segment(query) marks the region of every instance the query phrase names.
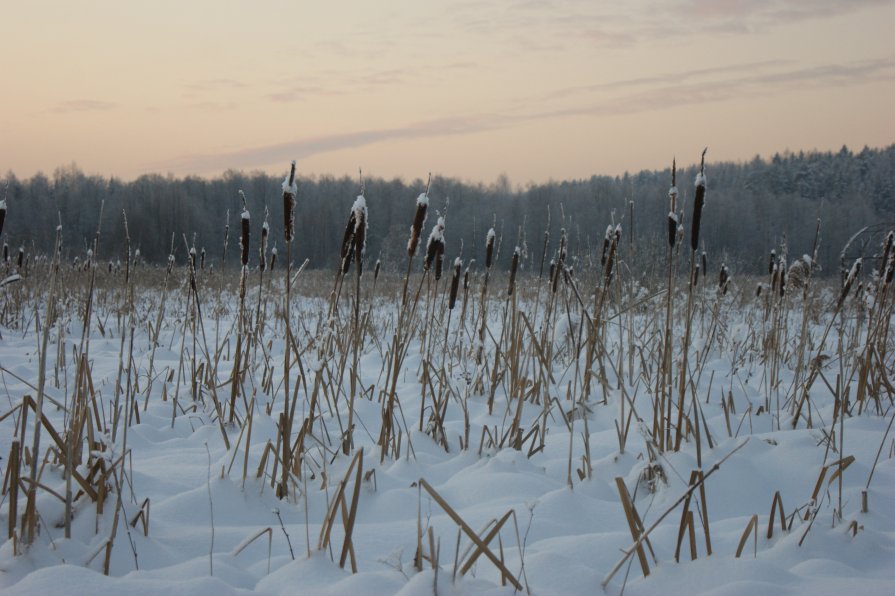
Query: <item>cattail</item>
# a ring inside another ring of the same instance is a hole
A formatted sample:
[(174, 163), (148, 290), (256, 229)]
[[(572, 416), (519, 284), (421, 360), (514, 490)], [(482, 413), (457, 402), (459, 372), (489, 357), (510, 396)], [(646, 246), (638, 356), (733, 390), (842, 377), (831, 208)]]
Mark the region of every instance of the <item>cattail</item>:
[(250, 215), (248, 209), (244, 207), (241, 216), (241, 236), (240, 240), (241, 254), (241, 262), (244, 267), (248, 266), (249, 258), (250, 223)]
[(674, 248), (676, 243), (677, 236), (678, 220), (677, 214), (672, 211), (668, 212), (668, 240), (670, 248)]
[(853, 264), (847, 276), (837, 303), (837, 310), (842, 306), (850, 290), (861, 271), (862, 263), (862, 259), (858, 257)]
[(759, 283), (757, 285), (755, 297), (758, 298), (761, 296), (763, 288), (763, 284)]
[(273, 271), (275, 266), (278, 251), (276, 245), (272, 248), (269, 269), (271, 271)]
[(783, 297), (785, 294), (787, 282), (787, 275), (785, 257), (781, 257), (778, 264), (779, 276), (778, 288), (780, 297)]
[(892, 272), (892, 262), (895, 255), (893, 252), (893, 248), (895, 248), (895, 231), (889, 231), (886, 237), (885, 245), (880, 268), (880, 278), (885, 280), (885, 284), (891, 282)]
[(435, 271), (435, 280), (437, 281), (441, 279), (443, 266), (444, 246), (444, 242), (439, 242), (436, 246)]
[(705, 277), (707, 273), (707, 256), (705, 251), (703, 251), (701, 255), (702, 271), (703, 277)]
[(175, 258), (173, 253), (169, 254), (167, 264), (167, 274), (170, 274), (172, 270), (175, 263)]
[(422, 193), (417, 197), (416, 204), (416, 209), (413, 222), (410, 230), (411, 234), (408, 242), (407, 249), (408, 257), (413, 259), (417, 250), (421, 233), (427, 217), (428, 197), (426, 193)]
[(771, 249), (768, 268), (768, 275), (774, 275), (774, 269), (776, 261), (776, 251)]
[(354, 244), (353, 248), (354, 252), (354, 258), (357, 264), (358, 271), (358, 275), (362, 274), (362, 261), (365, 250), (365, 244), (367, 224), (367, 210), (366, 201), (363, 195), (357, 197), (352, 209), (352, 213), (355, 221), (355, 230), (353, 236)]
[(374, 282), (377, 280), (380, 272), (381, 266), (381, 260), (377, 258), (374, 269)]
[(676, 186), (676, 159), (673, 159), (672, 174), (672, 182), (668, 192), (670, 203), (670, 210), (668, 216), (668, 240), (670, 248), (674, 248), (677, 236), (678, 218), (676, 211), (676, 202), (678, 194), (678, 190)]
[(509, 280), (508, 292), (508, 296), (512, 296), (514, 291), (515, 284), (517, 271), (520, 257), (521, 251), (520, 247), (516, 246), (512, 257), (510, 273)]
[(696, 187), (695, 192), (693, 218), (691, 225), (691, 249), (695, 252), (698, 248), (698, 244), (701, 220), (701, 215), (705, 200), (706, 186), (706, 179), (704, 173), (704, 160), (707, 147), (702, 154), (700, 170), (696, 177), (695, 185)]
[(353, 256), (353, 238), (356, 226), (356, 219), (353, 209), (350, 213), (344, 232), (340, 250), (340, 261), (339, 265), (340, 271), (343, 275), (348, 272)]
[(190, 260), (192, 269), (195, 270), (197, 266), (197, 252), (194, 246), (190, 248), (189, 255)]
[(496, 235), (495, 231), (493, 227), (488, 230), (486, 238), (486, 252), (485, 263), (486, 269), (490, 269), (493, 263), (493, 257)]
[(0, 236), (2, 236), (3, 229), (7, 210), (7, 203), (5, 198), (0, 201)]
[(108, 264), (108, 273), (111, 274), (113, 270), (113, 263), (110, 261)]
[(205, 263), (206, 251), (203, 246), (201, 250), (200, 255), (200, 266), (203, 271), (205, 270)]
[(617, 235), (613, 234), (610, 243), (604, 271), (604, 281), (607, 287), (610, 283), (612, 279), (618, 243), (617, 239), (620, 235), (620, 228), (618, 228), (619, 234)]
[(6, 263), (10, 262), (9, 261), (9, 249), (8, 244), (4, 241), (3, 248), (3, 261)]
[[(228, 250), (229, 242), (230, 229), (229, 222), (229, 208), (226, 213), (226, 218), (224, 240), (224, 246), (222, 262), (226, 262), (227, 250)], [(139, 250), (136, 252), (139, 253)]]
[(719, 273), (719, 288), (723, 288), (727, 282), (728, 278), (728, 270), (726, 265), (722, 263)]
[(18, 252), (17, 267), (22, 270), (24, 259), (24, 254), (25, 252), (23, 247), (20, 247)]
[[(262, 225), (261, 236), (261, 243), (259, 251), (259, 267), (262, 272), (266, 270), (267, 256), (267, 249), (269, 234), (269, 225), (265, 215), (265, 220)], [(204, 260), (204, 252), (203, 254), (203, 262)]]
[(470, 278), (469, 271), (469, 267), (468, 265), (464, 272), (463, 283), (463, 288), (466, 292), (469, 288)]
[[(440, 254), (443, 258), (444, 246), (444, 238), (443, 234), (444, 228), (444, 217), (439, 217), (436, 224), (432, 229), (426, 247), (426, 254), (424, 262), (424, 268), (427, 272)], [(437, 276), (436, 279), (440, 279), (440, 269)]]
[(292, 160), (290, 173), (282, 184), (284, 212), (284, 231), (285, 241), (288, 243), (294, 239), (294, 220), (295, 198), (297, 194), (297, 183), (295, 179), (296, 167), (296, 162)]
[(551, 258), (549, 265), (549, 269), (548, 274), (551, 284), (554, 278), (556, 264), (555, 260)]
[(455, 306), (459, 287), (460, 275), (460, 271), (462, 267), (462, 261), (458, 256), (454, 262), (449, 296), (448, 307), (451, 311)]
[(610, 241), (610, 237), (614, 228), (610, 225), (609, 225), (604, 235), (601, 258), (601, 266), (605, 266), (609, 248)]
[(695, 267), (692, 279), (692, 283), (693, 287), (697, 287), (698, 285), (699, 276), (700, 272), (700, 265), (698, 262), (695, 266)]

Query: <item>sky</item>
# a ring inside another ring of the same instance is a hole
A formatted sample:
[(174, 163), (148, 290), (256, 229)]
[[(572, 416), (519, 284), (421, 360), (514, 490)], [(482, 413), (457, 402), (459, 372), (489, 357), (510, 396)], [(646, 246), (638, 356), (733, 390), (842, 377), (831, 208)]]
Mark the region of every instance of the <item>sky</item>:
[(284, 173), (293, 158), (304, 176), (356, 174), (413, 180), (431, 173), (486, 184), (505, 174), (515, 185), (664, 168), (675, 155), (680, 163), (696, 163), (703, 147), (709, 146), (708, 161), (743, 161), (777, 152), (887, 146), (895, 142), (895, 0), (492, 0), (488, 2), (436, 0), (324, 1), (287, 0), (3, 1), (4, 30), (0, 34), (0, 170), (24, 177), (74, 163), (85, 172), (129, 180), (146, 173), (213, 176), (230, 169)]

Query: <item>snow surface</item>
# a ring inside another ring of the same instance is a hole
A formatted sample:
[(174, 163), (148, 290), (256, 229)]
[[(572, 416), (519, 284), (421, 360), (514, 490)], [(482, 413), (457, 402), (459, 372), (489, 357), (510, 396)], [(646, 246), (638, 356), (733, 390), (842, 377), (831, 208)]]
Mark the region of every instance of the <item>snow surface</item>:
[[(88, 561), (111, 530), (113, 505), (98, 515), (90, 502), (76, 501), (71, 540), (62, 536), (63, 505), (49, 493), (40, 492), (41, 532), (33, 548), (15, 557), (10, 539), (0, 546), (0, 590), (5, 594), (208, 594), (432, 594), (437, 575), (426, 561), (422, 573), (413, 569), (418, 510), (440, 548), (439, 594), (513, 594), (493, 565), (483, 556), (468, 574), (452, 583), (457, 527), (435, 500), (418, 489), (423, 477), (480, 536), (491, 520), (516, 511), (499, 535), (507, 567), (537, 594), (600, 594), (600, 583), (632, 541), (614, 479), (622, 477), (647, 528), (685, 492), (690, 472), (697, 468), (694, 444), (659, 458), (668, 480), (651, 491), (640, 479), (648, 463), (648, 452), (636, 419), (624, 453), (620, 452), (615, 426), (624, 397), (620, 383), (638, 404), (648, 403), (646, 388), (608, 371), (606, 381), (579, 407), (567, 401), (569, 367), (556, 367), (550, 390), (570, 419), (571, 433), (558, 409), (551, 411), (545, 449), (529, 458), (526, 450), (478, 448), (484, 427), (505, 428), (506, 393), (499, 387), (494, 414), (488, 414), (487, 395), (471, 393), (468, 403), (472, 446), (459, 448), (465, 424), (462, 409), (452, 400), (447, 410), (448, 453), (409, 420), (415, 456), (381, 460), (376, 442), (382, 412), (375, 398), (357, 398), (355, 446), (365, 448), (364, 471), (376, 470), (361, 486), (354, 537), (358, 574), (338, 567), (342, 523), (334, 528), (334, 558), (316, 547), (329, 500), (350, 462), (334, 446), (310, 450), (318, 470), (299, 496), (278, 501), (266, 478), (254, 478), (264, 444), (276, 437), (275, 418), (263, 415), (267, 405), (281, 403), (261, 389), (262, 370), (250, 374), (245, 388), (258, 399), (248, 458), (248, 479), (241, 477), (246, 439), (231, 425), (228, 430), (233, 449), (225, 449), (211, 405), (191, 400), (188, 387), (180, 386), (180, 406), (188, 410), (171, 420), (177, 373), (187, 292), (171, 293), (155, 356), (156, 379), (139, 422), (128, 429), (130, 485), (123, 490), (123, 516), (112, 553), (110, 577), (102, 575), (102, 554)], [(673, 513), (649, 536), (659, 561), (643, 579), (635, 556), (607, 586), (608, 594), (659, 594), (892, 594), (895, 583), (895, 463), (887, 439), (869, 491), (869, 513), (859, 512), (862, 493), (889, 420), (869, 413), (844, 420), (844, 448), (856, 460), (842, 475), (843, 519), (834, 519), (838, 484), (823, 484), (813, 527), (795, 514), (791, 530), (765, 538), (773, 494), (780, 490), (787, 519), (798, 506), (804, 514), (824, 459), (823, 442), (835, 408), (829, 390), (818, 383), (812, 391), (817, 427), (777, 430), (773, 415), (755, 412), (763, 400), (763, 363), (749, 357), (750, 319), (763, 313), (725, 303), (727, 349), (712, 348), (696, 387), (715, 448), (702, 447), (704, 471), (742, 445), (705, 483), (713, 553), (707, 557), (698, 514), (695, 520), (698, 557), (691, 562), (686, 538), (680, 564), (673, 560), (680, 516)], [(33, 324), (21, 331), (0, 327), (0, 386), (7, 412), (35, 390), (39, 343)], [(112, 316), (103, 332), (92, 326), (90, 349), (93, 385), (106, 409), (112, 397), (122, 338)], [(419, 410), (421, 345), (412, 343), (396, 388), (408, 417)], [(51, 333), (50, 371), (58, 354), (70, 355), (80, 341), (76, 312)], [(385, 353), (367, 345), (358, 362), (361, 386), (378, 385)], [(151, 344), (146, 325), (137, 326), (134, 358), (144, 392)], [(58, 383), (48, 382), (47, 397), (63, 405), (68, 402), (75, 367), (68, 356)], [(581, 467), (584, 448), (582, 416), (587, 416), (592, 478), (567, 482), (570, 446), (573, 468)], [(315, 320), (326, 308), (326, 300), (302, 296), (293, 306), (296, 319)], [(559, 316), (555, 345), (575, 341), (581, 318)], [(18, 415), (0, 420), (0, 449), (4, 471)], [(750, 537), (741, 559), (733, 556), (751, 515), (758, 514), (757, 556)], [(392, 300), (376, 300), (373, 326), (393, 320), (397, 308)], [(127, 524), (145, 498), (151, 501), (149, 532)], [(161, 294), (143, 290), (138, 301), (152, 322)], [(65, 488), (58, 466), (47, 464), (41, 482), (58, 490)], [(735, 408), (729, 437), (720, 396), (730, 396)], [(451, 381), (461, 393), (470, 370), (458, 362)], [(498, 336), (503, 315), (498, 305), (488, 313), (490, 332)], [(283, 336), (272, 338), (271, 361), (282, 364)], [(266, 534), (235, 554), (245, 542), (264, 528), (272, 528), (270, 557)], [(526, 425), (540, 417), (542, 407), (525, 404)], [(336, 413), (326, 412), (323, 422), (338, 440)], [(694, 320), (694, 348), (703, 349), (707, 338)], [(606, 326), (608, 349), (621, 341), (614, 324)], [(7, 496), (0, 503), (0, 526), (5, 532), (9, 505)], [(48, 404), (47, 415), (61, 427), (64, 412)], [(222, 336), (234, 323), (232, 310), (219, 320)], [(218, 381), (226, 383), (233, 360), (225, 360)], [(306, 358), (305, 368), (317, 371), (327, 363)], [(793, 371), (783, 366), (782, 386), (793, 380)], [(543, 314), (529, 309), (532, 325), (537, 326)], [(791, 329), (797, 328), (801, 313), (791, 312)], [(204, 322), (211, 343), (215, 320)], [(459, 546), (461, 556), (471, 545), (465, 536)], [(634, 321), (643, 326), (651, 315), (647, 311)], [(347, 399), (336, 407), (345, 421)], [(855, 537), (848, 529), (853, 520), (859, 530)]]

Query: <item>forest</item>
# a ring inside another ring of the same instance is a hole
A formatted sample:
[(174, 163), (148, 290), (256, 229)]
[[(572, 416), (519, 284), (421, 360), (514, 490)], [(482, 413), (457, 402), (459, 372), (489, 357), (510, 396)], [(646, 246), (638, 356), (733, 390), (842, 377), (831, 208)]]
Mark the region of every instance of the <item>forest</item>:
[[(370, 209), (366, 259), (381, 260), (384, 271), (397, 271), (403, 267), (406, 240), (416, 198), (429, 185), (432, 210), (446, 216), (446, 256), (482, 261), (486, 231), (493, 225), (503, 246), (496, 265), (507, 269), (515, 245), (522, 247), (522, 269), (538, 273), (564, 228), (569, 238), (569, 262), (579, 270), (591, 270), (597, 261), (606, 225), (622, 224), (624, 242), (641, 257), (636, 264), (646, 276), (664, 253), (669, 186), (672, 182), (670, 157), (668, 169), (517, 186), (503, 175), (491, 184), (472, 183), (438, 175), (411, 180), (300, 175), (296, 211), (297, 236), (293, 248), (296, 263), (307, 259), (309, 268), (336, 267), (341, 233), (355, 197), (363, 191)], [(213, 179), (152, 174), (129, 181), (88, 174), (73, 164), (21, 180), (10, 171), (2, 182), (8, 207), (3, 240), (13, 255), (22, 247), (28, 259), (51, 251), (57, 225), (63, 227), (63, 255), (66, 260), (83, 259), (99, 227), (98, 262), (117, 263), (124, 259), (122, 210), (127, 216), (132, 247), (139, 249), (139, 258), (151, 264), (163, 264), (172, 248), (181, 263), (190, 245), (206, 250), (208, 266), (237, 266), (238, 232), (243, 189), (256, 239), (267, 211), (272, 226), (271, 245), (284, 245), (277, 233), (282, 216), (281, 191), (282, 175), (231, 170)], [(895, 143), (885, 148), (853, 151), (844, 146), (837, 152), (787, 152), (742, 163), (712, 163), (710, 151), (706, 163), (708, 190), (704, 212), (702, 244), (712, 271), (724, 263), (736, 274), (763, 272), (770, 250), (785, 251), (792, 259), (811, 252), (820, 218), (818, 258), (824, 276), (837, 272), (840, 252), (854, 234), (867, 228), (849, 247), (850, 256), (872, 256), (880, 244), (881, 234), (895, 222)], [(679, 155), (676, 184), (681, 193), (677, 208), (683, 225), (690, 213), (698, 154), (691, 159)], [(289, 170), (289, 156), (283, 156), (283, 173)], [(257, 265), (257, 252), (253, 251), (251, 267)]]

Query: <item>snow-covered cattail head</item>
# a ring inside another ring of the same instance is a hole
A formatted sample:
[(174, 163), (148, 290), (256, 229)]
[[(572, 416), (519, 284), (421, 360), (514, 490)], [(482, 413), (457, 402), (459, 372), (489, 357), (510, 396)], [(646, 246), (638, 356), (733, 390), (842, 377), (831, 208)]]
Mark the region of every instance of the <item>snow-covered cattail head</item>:
[[(241, 234), (240, 238), (241, 256), (241, 262), (244, 267), (248, 266), (249, 258), (250, 226), (250, 215), (248, 210), (244, 205), (241, 215)], [(245, 204), (245, 194), (241, 191), (239, 192)]]
[(192, 247), (191, 247), (189, 251), (189, 255), (191, 266), (194, 270), (196, 269), (197, 265), (197, 252), (194, 246)]
[(703, 277), (705, 277), (707, 272), (707, 256), (705, 251), (704, 250), (701, 254), (701, 258), (702, 270)]
[(837, 310), (841, 307), (854, 284), (855, 284), (862, 267), (862, 259), (858, 257), (853, 264), (847, 276), (843, 285), (839, 299), (837, 303)]
[(3, 261), (6, 263), (10, 262), (9, 261), (9, 249), (8, 244), (4, 241), (3, 248)]
[(601, 262), (601, 266), (605, 266), (609, 248), (610, 238), (613, 232), (613, 226), (609, 225), (605, 233), (602, 247)]
[(516, 278), (521, 252), (520, 246), (516, 246), (512, 257), (508, 289), (508, 296), (512, 296), (514, 292)]
[(668, 194), (670, 202), (670, 211), (676, 212), (676, 202), (678, 195), (678, 190), (676, 186), (676, 160), (677, 159), (673, 158), (672, 173), (672, 178), (671, 185), (669, 189)]
[(377, 258), (374, 269), (374, 282), (377, 280), (381, 269), (381, 260)]
[(346, 224), (340, 249), (339, 271), (344, 275), (348, 272), (353, 256), (353, 240), (356, 224), (355, 212), (352, 210), (349, 214), (348, 220)]
[(698, 284), (700, 273), (700, 264), (696, 263), (693, 274), (691, 282), (692, 282), (692, 286), (694, 287), (698, 286)]
[(486, 269), (490, 269), (493, 263), (493, 257), (496, 237), (496, 233), (493, 227), (488, 230), (486, 237), (486, 248), (485, 263)]
[(772, 249), (770, 253), (768, 268), (768, 275), (774, 275), (774, 269), (776, 261), (776, 251)]
[(455, 306), (459, 287), (460, 273), (462, 266), (462, 260), (458, 257), (454, 260), (451, 282), (448, 305), (449, 310), (452, 310)]
[(292, 160), (291, 165), (290, 173), (284, 180), (282, 186), (283, 194), (284, 216), (284, 235), (287, 243), (291, 242), (294, 238), (294, 220), (295, 198), (297, 194), (297, 183), (295, 178), (296, 168), (296, 162)]
[(206, 251), (204, 247), (201, 249), (200, 256), (200, 268), (204, 271), (205, 267), (205, 263)]
[(269, 270), (273, 272), (275, 265), (278, 251), (276, 246), (272, 247), (270, 262), (269, 266)]
[(262, 272), (266, 270), (267, 266), (267, 249), (269, 234), (269, 225), (267, 219), (267, 214), (265, 211), (265, 219), (262, 225), (261, 236), (261, 242), (259, 250), (259, 267)]
[(7, 203), (5, 198), (0, 201), (0, 235), (2, 235), (7, 209)]
[(422, 230), (426, 220), (429, 200), (426, 193), (421, 193), (416, 200), (416, 208), (413, 222), (410, 231), (410, 236), (407, 247), (408, 258), (413, 258), (416, 254)]
[(18, 253), (17, 266), (20, 270), (23, 266), (24, 258), (24, 247), (20, 247)]
[(701, 221), (701, 214), (705, 202), (706, 184), (706, 180), (704, 172), (704, 160), (707, 147), (702, 154), (700, 170), (696, 177), (695, 184), (695, 190), (693, 219), (691, 223), (691, 248), (694, 252), (698, 249), (698, 245)]
[(610, 234), (610, 241), (605, 265), (603, 273), (604, 273), (604, 282), (607, 288), (612, 279), (618, 244), (618, 238), (620, 238), (620, 227), (617, 227), (618, 232), (617, 234), (613, 233)]
[(668, 230), (668, 242), (670, 248), (674, 248), (676, 244), (677, 237), (678, 219), (677, 215), (674, 211), (670, 211), (668, 214), (667, 226)]
[(895, 231), (889, 231), (885, 239), (883, 255), (879, 271), (879, 277), (886, 285), (891, 281), (893, 264), (895, 266)]
[(367, 219), (367, 208), (366, 201), (363, 195), (357, 197), (352, 209), (355, 221), (355, 229), (353, 237), (353, 243), (354, 257), (357, 264), (358, 274), (362, 274), (362, 262), (365, 249), (366, 234), (368, 222)]
[[(426, 253), (424, 263), (424, 268), (427, 272), (431, 267), (434, 261), (441, 255), (443, 259), (444, 247), (444, 236), (443, 234), (445, 225), (443, 217), (439, 217), (436, 224), (433, 227), (428, 240), (426, 248)], [(440, 270), (439, 274), (436, 278), (440, 278)]]

